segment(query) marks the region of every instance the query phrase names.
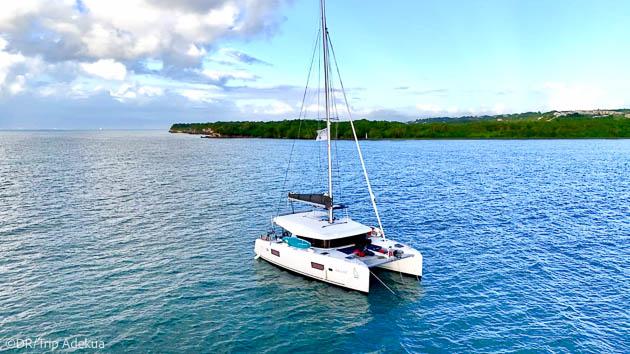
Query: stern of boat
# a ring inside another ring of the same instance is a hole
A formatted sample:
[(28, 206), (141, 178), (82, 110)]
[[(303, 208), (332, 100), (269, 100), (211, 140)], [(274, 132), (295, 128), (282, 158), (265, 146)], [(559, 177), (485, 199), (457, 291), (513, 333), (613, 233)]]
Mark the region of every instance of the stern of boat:
[(418, 250), (412, 250), (413, 257), (406, 258), (395, 261), (379, 266), (381, 268), (409, 275), (416, 276), (420, 278), (422, 277), (422, 264), (423, 260), (422, 255)]
[(406, 245), (395, 242), (396, 241), (379, 239), (374, 241), (374, 243), (386, 249), (390, 248), (394, 250), (401, 250), (406, 255), (411, 255), (413, 256), (404, 258), (377, 266), (380, 268), (413, 276), (422, 277), (423, 257), (419, 251)]

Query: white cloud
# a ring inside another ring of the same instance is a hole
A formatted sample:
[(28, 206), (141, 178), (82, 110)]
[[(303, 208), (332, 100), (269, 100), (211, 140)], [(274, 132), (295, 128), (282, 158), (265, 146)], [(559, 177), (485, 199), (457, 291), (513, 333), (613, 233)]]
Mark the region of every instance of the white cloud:
[(71, 85), (69, 88), (69, 92), (65, 93), (68, 97), (77, 98), (85, 98), (89, 97), (92, 93), (92, 89), (91, 91), (86, 85), (78, 83), (77, 84)]
[(10, 93), (15, 95), (16, 94), (23, 92), (25, 88), (25, 76), (23, 75), (17, 75), (14, 81), (9, 85), (8, 89)]
[(546, 102), (546, 108), (550, 110), (565, 110), (586, 109), (609, 108), (619, 108), (623, 102), (616, 102), (614, 96), (595, 86), (584, 84), (567, 85), (562, 83), (554, 82), (547, 82), (534, 88), (534, 91), (544, 95)]
[[(163, 88), (144, 85), (140, 86), (135, 83), (123, 83), (116, 89), (109, 90), (109, 95), (120, 102), (128, 102), (134, 100), (146, 101), (152, 98), (162, 96), (165, 94), (165, 90)], [(96, 92), (100, 91), (99, 86), (93, 89)]]
[[(196, 102), (212, 102), (226, 93), (219, 87), (232, 80), (255, 81), (259, 77), (241, 69), (238, 64), (271, 64), (232, 48), (216, 49), (226, 42), (271, 33), (283, 18), (277, 10), (280, 5), (291, 0), (214, 0), (210, 1), (188, 0), (20, 0), (3, 3), (0, 13), (0, 97), (30, 94), (56, 102), (65, 99), (72, 100), (93, 97), (109, 97), (122, 102), (147, 102), (157, 97), (167, 96), (172, 98), (183, 97)], [(219, 55), (218, 61), (231, 66), (230, 70), (214, 70), (206, 66), (215, 54)], [(248, 98), (260, 91), (243, 85), (242, 97)], [(267, 112), (279, 112), (287, 109), (275, 103)], [(183, 101), (172, 100), (176, 106)], [(212, 82), (219, 86), (205, 84)]]
[(183, 89), (176, 90), (178, 94), (186, 98), (191, 101), (198, 102), (215, 102), (217, 98), (222, 97), (221, 89), (215, 86), (211, 85), (189, 85), (187, 88)]
[(163, 96), (165, 91), (161, 88), (148, 86), (143, 86), (138, 89), (138, 94), (149, 97), (159, 96)]
[(125, 83), (120, 86), (117, 91), (110, 90), (110, 95), (115, 99), (122, 102), (129, 99), (135, 99), (137, 96), (136, 92), (130, 84)]
[(416, 108), (421, 111), (426, 112), (437, 112), (442, 111), (442, 108), (438, 106), (430, 104), (416, 104)]
[(242, 52), (236, 49), (228, 47), (226, 47), (219, 50), (211, 56), (206, 59), (209, 61), (227, 65), (233, 65), (241, 63), (248, 64), (255, 64), (272, 65), (265, 61)]
[(200, 48), (193, 44), (190, 44), (188, 51), (185, 53), (189, 56), (194, 57), (201, 57), (205, 56), (206, 52), (205, 48), (202, 47)]
[[(287, 0), (254, 1), (250, 0), (218, 0), (202, 2), (195, 0), (82, 0), (80, 10), (75, 0), (22, 0), (4, 2), (0, 14), (0, 31), (17, 40), (12, 43), (15, 49), (25, 52), (40, 52), (45, 58), (53, 57), (59, 60), (113, 59), (118, 61), (137, 60), (150, 57), (165, 60), (174, 65), (197, 66), (201, 61), (190, 61), (190, 56), (202, 58), (206, 53), (207, 48), (214, 46), (218, 40), (225, 38), (245, 38), (274, 29), (277, 23), (283, 20), (276, 11), (279, 5)], [(64, 45), (53, 46), (48, 45), (51, 38)]]
[(229, 28), (234, 26), (241, 10), (229, 3), (227, 3), (219, 8), (213, 9), (206, 13), (185, 13), (177, 18), (174, 28), (177, 33), (194, 38), (202, 38), (209, 35), (205, 30), (206, 29), (215, 27)]
[(276, 115), (288, 113), (293, 111), (292, 107), (286, 103), (278, 101), (273, 101), (270, 105), (266, 107), (263, 113), (268, 114)]
[(226, 72), (207, 69), (202, 71), (202, 74), (211, 79), (217, 81), (222, 81), (235, 79), (246, 80), (250, 80), (254, 79), (254, 75), (243, 71), (237, 72)]
[(287, 114), (292, 112), (296, 112), (293, 107), (285, 102), (273, 99), (248, 99), (244, 100), (237, 101), (237, 105), (241, 110), (241, 111), (255, 114), (276, 115), (280, 115)]
[[(318, 113), (322, 115), (325, 115), (325, 105), (320, 103), (320, 104), (315, 103), (313, 104), (307, 105), (304, 107), (304, 111), (307, 112), (314, 113)], [(296, 108), (299, 109), (301, 108), (301, 103), (299, 102), (297, 103), (296, 104)]]
[[(23, 102), (44, 102), (49, 106), (32, 107), (44, 115), (52, 107), (80, 107), (101, 112), (116, 108), (139, 107), (146, 101), (157, 107), (175, 108), (175, 112), (186, 114), (186, 108), (194, 104), (205, 108), (214, 107), (221, 112), (229, 112), (240, 119), (255, 114), (272, 117), (296, 113), (300, 110), (293, 105), (302, 93), (302, 88), (278, 83), (263, 88), (250, 85), (260, 79), (249, 65), (273, 65), (262, 59), (256, 58), (227, 45), (272, 33), (283, 19), (278, 9), (280, 5), (292, 0), (55, 0), (19, 0), (3, 2), (0, 12), (0, 93), (3, 107), (23, 107)], [(233, 100), (250, 100), (237, 106)], [(226, 88), (228, 82), (238, 83)]]
[(368, 115), (372, 113), (377, 110), (376, 108), (368, 107), (364, 108), (362, 108), (357, 110), (353, 110), (353, 116), (358, 117)]
[(0, 29), (9, 30), (17, 27), (16, 20), (26, 15), (39, 12), (44, 4), (44, 1), (36, 0), (22, 0), (18, 1), (5, 1), (2, 5), (2, 11), (0, 11)]
[(0, 37), (0, 94), (6, 91), (13, 95), (22, 92), (24, 89), (25, 83), (25, 79), (24, 75), (16, 74), (12, 72), (17, 65), (24, 63), (26, 59), (22, 54), (14, 54), (4, 51), (7, 45), (7, 41)]
[(189, 100), (196, 101), (212, 101), (212, 99), (205, 91), (199, 90), (182, 90), (178, 93), (184, 97), (188, 98)]
[(116, 80), (121, 81), (125, 79), (127, 72), (125, 65), (121, 63), (115, 61), (111, 59), (102, 59), (92, 63), (83, 63), (79, 66), (87, 73), (96, 76), (100, 77), (107, 80)]
[(503, 103), (496, 103), (493, 107), (492, 111), (496, 114), (501, 114), (504, 112), (505, 108), (505, 104)]
[(469, 107), (466, 109), (461, 109), (454, 105), (449, 106), (446, 108), (432, 104), (416, 104), (415, 108), (420, 112), (420, 117), (454, 117), (470, 115), (496, 115), (503, 114), (510, 111), (503, 102), (498, 102), (491, 106), (484, 104), (482, 104), (476, 107)]

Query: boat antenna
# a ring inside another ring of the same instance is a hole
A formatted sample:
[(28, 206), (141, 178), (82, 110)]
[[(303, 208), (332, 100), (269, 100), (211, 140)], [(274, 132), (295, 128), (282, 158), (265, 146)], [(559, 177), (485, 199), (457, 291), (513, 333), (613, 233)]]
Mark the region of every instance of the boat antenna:
[[(322, 39), (324, 63), (325, 89), (325, 104), (327, 127), (327, 142), (328, 164), (328, 185), (329, 189), (328, 194), (332, 202), (333, 198), (332, 175), (332, 167), (331, 144), (330, 145), (331, 137), (330, 109), (329, 104), (329, 74), (328, 51), (328, 32), (326, 24), (325, 9), (325, 0), (321, 0), (321, 25)], [(334, 218), (333, 213), (333, 201), (328, 209), (329, 213), (329, 223), (333, 223)]]

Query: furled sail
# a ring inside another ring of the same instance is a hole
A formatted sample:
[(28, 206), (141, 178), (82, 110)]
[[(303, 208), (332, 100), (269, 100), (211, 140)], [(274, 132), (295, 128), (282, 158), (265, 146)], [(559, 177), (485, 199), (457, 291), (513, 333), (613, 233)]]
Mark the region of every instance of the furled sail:
[(333, 202), (332, 198), (327, 195), (323, 194), (305, 194), (289, 193), (288, 198), (292, 200), (303, 202), (325, 208), (329, 209), (333, 207)]
[(317, 130), (317, 134), (316, 141), (324, 141), (328, 140), (327, 133), (327, 128), (319, 130)]

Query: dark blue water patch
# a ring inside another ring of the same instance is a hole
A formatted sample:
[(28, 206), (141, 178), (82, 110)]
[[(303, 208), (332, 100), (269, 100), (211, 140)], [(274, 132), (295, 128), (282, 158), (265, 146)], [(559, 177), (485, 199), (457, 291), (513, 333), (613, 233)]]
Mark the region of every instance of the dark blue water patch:
[[(625, 140), (464, 141), (361, 141), (387, 235), (417, 247), (424, 255), (423, 281), (386, 271), (375, 272), (397, 295), (393, 295), (374, 278), (368, 296), (300, 277), (253, 258), (253, 240), (268, 229), (274, 212), (291, 210), (283, 191), (322, 192), (327, 188), (323, 143), (297, 141), (287, 183), (284, 178), (293, 141), (247, 139), (217, 140), (155, 132), (0, 132), (0, 349), (6, 349), (6, 339), (39, 337), (55, 340), (80, 337), (104, 341), (107, 351), (209, 352), (377, 352), (480, 351), (625, 352), (630, 345), (630, 216), (630, 142)], [(336, 154), (343, 159), (335, 169), (335, 199), (349, 205), (348, 215), (369, 225), (376, 225), (353, 142), (337, 142)]]

